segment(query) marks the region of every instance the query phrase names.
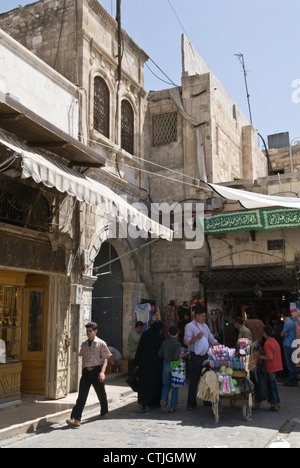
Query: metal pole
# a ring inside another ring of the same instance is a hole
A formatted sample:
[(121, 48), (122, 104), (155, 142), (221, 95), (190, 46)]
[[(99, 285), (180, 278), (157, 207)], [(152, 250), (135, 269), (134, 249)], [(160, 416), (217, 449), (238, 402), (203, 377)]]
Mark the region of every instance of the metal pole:
[(117, 0), (117, 9), (116, 20), (118, 24), (118, 81), (121, 82), (122, 66), (122, 39), (121, 20), (121, 0)]
[(250, 96), (248, 88), (247, 77), (247, 73), (244, 60), (244, 55), (241, 53), (237, 54), (235, 54), (239, 59), (243, 69), (244, 73), (244, 77), (246, 90), (247, 96), (248, 105), (250, 120), (251, 124), (253, 124), (252, 117), (250, 102)]
[(290, 142), (289, 147), (290, 157), (291, 169), (291, 173), (295, 172), (294, 171), (293, 162), (292, 147), (292, 143), (295, 141), (299, 141), (298, 140), (300, 141), (300, 137), (297, 137), (293, 139)]

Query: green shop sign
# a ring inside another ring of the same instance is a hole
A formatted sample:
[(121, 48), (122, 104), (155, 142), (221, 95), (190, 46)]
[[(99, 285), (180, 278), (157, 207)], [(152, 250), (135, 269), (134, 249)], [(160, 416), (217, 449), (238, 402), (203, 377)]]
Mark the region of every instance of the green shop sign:
[(300, 227), (300, 209), (278, 208), (272, 209), (261, 209), (237, 212), (225, 213), (213, 215), (205, 215), (204, 220), (205, 232), (213, 234), (217, 233), (250, 230), (265, 230), (278, 229), (295, 228)]

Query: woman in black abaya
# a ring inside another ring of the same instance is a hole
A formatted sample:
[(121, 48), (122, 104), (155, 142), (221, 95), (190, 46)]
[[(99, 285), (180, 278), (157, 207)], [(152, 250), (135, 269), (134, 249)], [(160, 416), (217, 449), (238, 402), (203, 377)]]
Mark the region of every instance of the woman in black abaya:
[(158, 354), (163, 338), (161, 334), (162, 326), (161, 321), (155, 321), (148, 330), (143, 333), (142, 334), (135, 357), (135, 364), (138, 369), (139, 386), (138, 395), (138, 402), (143, 412), (145, 411), (146, 406), (159, 406), (161, 397), (162, 385), (162, 372), (163, 360), (158, 355)]

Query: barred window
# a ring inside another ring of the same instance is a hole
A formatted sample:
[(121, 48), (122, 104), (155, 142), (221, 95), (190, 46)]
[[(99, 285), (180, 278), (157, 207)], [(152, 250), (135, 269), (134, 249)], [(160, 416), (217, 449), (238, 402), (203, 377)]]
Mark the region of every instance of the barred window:
[(128, 153), (133, 154), (134, 150), (134, 113), (131, 104), (127, 100), (123, 100), (121, 104), (121, 148), (127, 151)]
[(109, 138), (109, 131), (110, 109), (110, 95), (108, 87), (104, 80), (99, 76), (97, 76), (94, 81), (94, 129), (101, 133), (106, 137)]
[(41, 191), (10, 180), (4, 176), (0, 176), (0, 222), (27, 228), (38, 231), (44, 232), (49, 231), (50, 225), (50, 209), (47, 200), (41, 195)]
[(172, 112), (174, 113), (170, 113), (153, 116), (153, 146), (163, 145), (168, 144), (177, 140), (177, 112)]

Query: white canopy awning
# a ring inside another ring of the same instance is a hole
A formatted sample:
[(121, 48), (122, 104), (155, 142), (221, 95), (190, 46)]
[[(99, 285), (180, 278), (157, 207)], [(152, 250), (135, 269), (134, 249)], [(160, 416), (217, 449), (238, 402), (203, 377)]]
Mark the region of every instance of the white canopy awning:
[(300, 209), (300, 198), (292, 197), (283, 197), (267, 195), (245, 191), (241, 190), (214, 184), (209, 183), (208, 185), (217, 193), (224, 198), (231, 200), (235, 200), (239, 202), (244, 208), (249, 209), (272, 207), (278, 207), (295, 208)]
[(55, 187), (59, 192), (68, 194), (89, 205), (99, 207), (106, 213), (113, 214), (120, 222), (124, 220), (128, 223), (155, 236), (171, 241), (173, 238), (173, 231), (152, 220), (147, 216), (135, 208), (110, 189), (99, 182), (84, 176), (53, 159), (47, 154), (32, 150), (24, 144), (14, 139), (8, 135), (0, 132), (0, 143), (14, 151), (16, 157), (21, 157), (22, 178), (31, 178), (37, 183), (41, 183), (48, 187)]

